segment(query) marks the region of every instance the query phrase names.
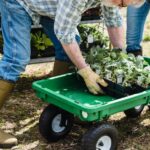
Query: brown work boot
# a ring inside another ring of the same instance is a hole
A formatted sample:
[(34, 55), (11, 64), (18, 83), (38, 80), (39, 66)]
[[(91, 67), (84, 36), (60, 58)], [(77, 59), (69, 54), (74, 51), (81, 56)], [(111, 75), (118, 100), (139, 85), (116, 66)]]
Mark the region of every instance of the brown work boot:
[(11, 135), (2, 131), (1, 129), (0, 131), (0, 148), (10, 148), (16, 145), (18, 141), (17, 140), (14, 136)]
[[(0, 108), (2, 107), (4, 103), (7, 99), (12, 90), (13, 90), (14, 84), (10, 82), (4, 80), (0, 80)], [(0, 131), (0, 148), (10, 148), (15, 145), (17, 144), (17, 139), (14, 137), (6, 133), (1, 130)]]
[(2, 107), (4, 103), (7, 99), (9, 95), (13, 89), (14, 85), (15, 84), (4, 80), (0, 80), (0, 109)]
[(130, 53), (134, 54), (135, 57), (140, 56), (142, 56), (142, 50), (137, 50), (139, 51), (128, 51), (127, 53), (129, 54)]
[(50, 74), (50, 76), (55, 76), (67, 73), (72, 72), (73, 72), (75, 68), (73, 64), (68, 62), (63, 61), (55, 60), (53, 70)]

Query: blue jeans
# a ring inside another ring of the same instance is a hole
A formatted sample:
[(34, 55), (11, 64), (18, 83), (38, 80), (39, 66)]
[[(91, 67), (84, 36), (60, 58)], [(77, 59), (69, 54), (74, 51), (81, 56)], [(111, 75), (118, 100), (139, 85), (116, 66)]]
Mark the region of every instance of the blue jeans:
[[(0, 63), (0, 78), (4, 80), (12, 81), (13, 82), (17, 81), (20, 75), (20, 73), (24, 71), (27, 64), (29, 63), (30, 59), (30, 34), (32, 21), (30, 17), (23, 7), (19, 5), (19, 3), (15, 0), (0, 0), (0, 7), (2, 19), (2, 30), (4, 42), (4, 49), (3, 47), (4, 54), (2, 59)], [(58, 60), (66, 61), (70, 61), (63, 49), (60, 42), (59, 42), (54, 33), (54, 21), (50, 19), (45, 17), (41, 17), (41, 24), (42, 24), (45, 31), (50, 38), (54, 44), (55, 48), (56, 58)]]
[[(44, 17), (42, 16), (40, 20), (40, 23), (43, 27), (45, 33), (46, 33), (53, 43), (55, 48), (55, 59), (57, 60), (70, 62), (70, 60), (64, 51), (62, 46), (61, 44), (57, 38), (54, 32), (54, 20), (53, 20), (48, 17)], [(80, 42), (80, 38), (77, 34), (76, 36), (76, 40), (79, 45)]]
[(145, 1), (144, 5), (143, 5), (139, 8), (134, 8), (136, 7), (129, 6), (127, 10), (127, 34), (126, 38), (127, 44), (127, 52), (130, 51), (137, 51), (142, 49), (141, 45), (140, 45), (142, 40), (143, 34), (144, 26), (146, 19), (147, 16), (150, 9), (150, 4), (146, 2)]

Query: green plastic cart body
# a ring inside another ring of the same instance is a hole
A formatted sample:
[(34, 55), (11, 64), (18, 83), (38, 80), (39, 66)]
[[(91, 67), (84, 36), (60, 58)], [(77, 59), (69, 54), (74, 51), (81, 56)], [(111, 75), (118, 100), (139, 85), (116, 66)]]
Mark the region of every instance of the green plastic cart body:
[(138, 106), (142, 104), (147, 105), (150, 101), (150, 90), (148, 90), (122, 98), (118, 99), (116, 99), (107, 95), (93, 95), (89, 93), (85, 85), (84, 84), (78, 77), (75, 73), (68, 73), (68, 74), (37, 81), (34, 82), (32, 86), (35, 91), (37, 96), (45, 102), (52, 104), (73, 114), (76, 116), (78, 116), (81, 120), (86, 121), (98, 121), (108, 117), (113, 114)]

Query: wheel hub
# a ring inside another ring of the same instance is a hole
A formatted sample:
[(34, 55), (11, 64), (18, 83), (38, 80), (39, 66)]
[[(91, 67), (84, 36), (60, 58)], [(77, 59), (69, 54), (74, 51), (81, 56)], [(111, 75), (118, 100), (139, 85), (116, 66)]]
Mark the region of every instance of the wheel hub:
[[(59, 114), (55, 116), (52, 122), (52, 130), (57, 133), (61, 132), (65, 130), (65, 126), (63, 126), (61, 125), (62, 119), (62, 114)], [(65, 122), (65, 124), (66, 124), (66, 123)]]
[(112, 143), (112, 141), (110, 137), (105, 135), (105, 136), (100, 137), (97, 142), (96, 145), (96, 150), (110, 150)]

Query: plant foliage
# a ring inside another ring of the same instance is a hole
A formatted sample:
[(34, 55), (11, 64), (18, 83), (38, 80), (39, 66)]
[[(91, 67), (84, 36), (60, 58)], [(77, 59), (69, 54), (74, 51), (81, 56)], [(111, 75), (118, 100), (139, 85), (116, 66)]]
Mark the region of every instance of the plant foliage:
[(31, 34), (31, 44), (38, 50), (42, 50), (43, 51), (44, 50), (50, 46), (54, 45), (53, 44), (49, 38), (48, 38), (46, 34), (45, 34), (40, 31), (34, 34)]
[(88, 36), (91, 35), (93, 36), (94, 42), (98, 42), (101, 47), (107, 47), (108, 45), (108, 37), (104, 36), (104, 32), (103, 34), (100, 30), (100, 26), (98, 25), (80, 25), (78, 28), (80, 35), (81, 39), (81, 43), (85, 45), (87, 45), (88, 41)]
[(90, 65), (93, 70), (102, 77), (107, 79), (111, 81), (126, 87), (129, 86), (133, 86), (131, 85), (137, 84), (145, 88), (147, 88), (150, 84), (150, 68), (148, 62), (146, 62), (142, 56), (135, 57), (133, 54), (127, 54), (123, 52), (120, 50), (114, 50), (104, 49), (97, 46), (90, 49), (90, 50), (88, 53), (84, 54), (86, 60)]

